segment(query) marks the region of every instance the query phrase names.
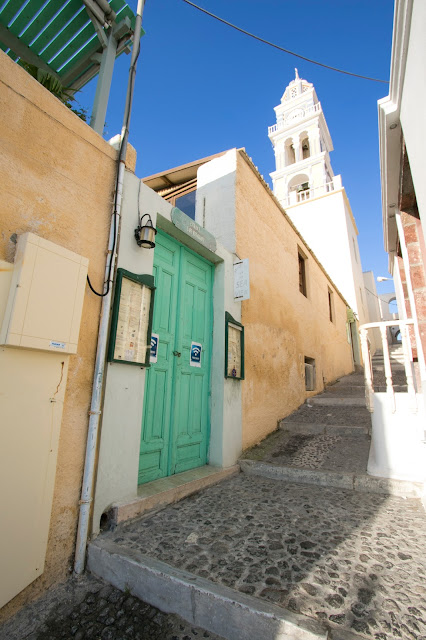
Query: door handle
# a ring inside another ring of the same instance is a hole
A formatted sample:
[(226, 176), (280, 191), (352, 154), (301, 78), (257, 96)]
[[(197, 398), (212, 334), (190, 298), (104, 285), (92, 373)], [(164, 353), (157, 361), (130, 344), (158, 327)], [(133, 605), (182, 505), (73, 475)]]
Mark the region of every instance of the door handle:
[(181, 357), (181, 352), (175, 351), (173, 351), (173, 355), (179, 357)]

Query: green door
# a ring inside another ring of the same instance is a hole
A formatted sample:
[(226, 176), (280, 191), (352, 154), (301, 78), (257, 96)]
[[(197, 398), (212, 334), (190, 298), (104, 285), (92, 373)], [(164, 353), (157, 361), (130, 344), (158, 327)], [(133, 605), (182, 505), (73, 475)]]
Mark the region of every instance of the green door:
[[(153, 320), (153, 333), (159, 334), (158, 361), (147, 370), (145, 390), (139, 469), (139, 483), (147, 482), (206, 464), (209, 432), (209, 382), (212, 330), (212, 292), (213, 268), (211, 264), (165, 234), (158, 232), (154, 257), (154, 272), (156, 292)], [(190, 364), (191, 342), (202, 344), (201, 366), (195, 367)]]

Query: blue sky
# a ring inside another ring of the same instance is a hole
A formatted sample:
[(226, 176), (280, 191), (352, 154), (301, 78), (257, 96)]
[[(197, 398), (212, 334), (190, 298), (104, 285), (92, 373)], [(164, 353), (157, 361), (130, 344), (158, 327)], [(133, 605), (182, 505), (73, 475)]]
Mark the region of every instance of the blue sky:
[[(142, 177), (234, 147), (244, 147), (265, 178), (270, 183), (269, 173), (275, 169), (273, 151), (267, 135), (267, 127), (275, 122), (273, 109), (279, 102), (285, 87), (294, 77), (294, 66), (301, 76), (314, 84), (325, 115), (334, 145), (331, 160), (335, 174), (341, 174), (358, 226), (360, 251), (364, 270), (373, 270), (376, 275), (388, 275), (382, 235), (377, 113), (377, 100), (388, 94), (388, 85), (354, 78), (321, 68), (269, 47), (231, 29), (178, 0), (146, 0), (143, 23), (145, 31), (139, 59), (129, 141), (138, 150), (137, 175)], [(321, 62), (357, 73), (387, 80), (389, 76), (393, 13), (393, 0), (202, 0), (197, 4), (233, 23), (279, 45)], [(106, 134), (108, 138), (121, 130), (129, 57), (124, 55), (117, 61), (107, 118)], [(91, 83), (78, 96), (79, 101), (90, 108), (95, 86)], [(379, 292), (392, 291), (392, 283), (377, 284)], [(136, 9), (136, 0), (128, 0), (132, 8)]]

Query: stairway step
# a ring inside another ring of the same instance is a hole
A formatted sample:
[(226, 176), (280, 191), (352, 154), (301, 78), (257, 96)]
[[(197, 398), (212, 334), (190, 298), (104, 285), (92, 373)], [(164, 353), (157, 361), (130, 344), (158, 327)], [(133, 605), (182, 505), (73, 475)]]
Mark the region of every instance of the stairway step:
[(301, 614), (290, 612), (279, 606), (242, 593), (223, 585), (219, 585), (181, 569), (175, 568), (159, 560), (145, 556), (138, 551), (129, 549), (110, 541), (97, 539), (90, 544), (88, 550), (88, 569), (95, 575), (105, 580), (122, 591), (130, 590), (133, 595), (165, 612), (175, 613), (192, 624), (230, 640), (257, 640), (264, 638), (311, 640), (327, 640), (328, 632), (322, 624)]
[(336, 435), (343, 435), (354, 436), (367, 434), (371, 431), (368, 426), (361, 426), (335, 425), (315, 423), (311, 423), (281, 420), (279, 424), (279, 429), (290, 433), (299, 434), (313, 434)]
[(351, 397), (329, 396), (322, 395), (320, 396), (315, 396), (310, 398), (306, 401), (307, 405), (340, 406), (365, 406), (365, 397)]
[(423, 484), (414, 482), (372, 476), (365, 474), (358, 474), (318, 470), (276, 465), (270, 463), (241, 459), (239, 463), (243, 473), (260, 476), (287, 482), (345, 489), (360, 492), (396, 496), (406, 498), (420, 498), (423, 494)]

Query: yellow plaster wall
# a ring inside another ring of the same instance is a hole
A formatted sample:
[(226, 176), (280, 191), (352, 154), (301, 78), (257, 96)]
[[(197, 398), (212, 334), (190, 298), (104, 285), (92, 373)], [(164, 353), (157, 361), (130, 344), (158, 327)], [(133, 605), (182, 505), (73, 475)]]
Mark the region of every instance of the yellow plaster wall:
[[(238, 258), (250, 258), (250, 300), (242, 302), (242, 322), (245, 327), (245, 379), (243, 383), (243, 448), (249, 448), (277, 428), (277, 422), (288, 415), (305, 401), (306, 397), (320, 392), (324, 388), (323, 377), (327, 383), (352, 371), (352, 360), (346, 332), (346, 304), (268, 190), (264, 186), (244, 152), (238, 152), (236, 188), (236, 240)], [(304, 356), (316, 359), (317, 387), (314, 392), (305, 392), (304, 373)], [(298, 263), (298, 246), (307, 257), (307, 299), (299, 290)], [(335, 322), (329, 322), (328, 286), (334, 293)]]
[[(57, 99), (0, 51), (0, 168), (2, 195), (0, 202), (0, 259), (12, 263), (15, 247), (13, 236), (29, 231), (54, 242), (89, 259), (89, 274), (95, 287), (99, 289), (102, 285), (115, 179), (116, 151)], [(72, 565), (88, 419), (100, 307), (100, 300), (86, 288), (77, 354), (69, 357), (69, 370), (59, 442), (58, 460), (45, 570), (43, 574), (1, 610), (0, 620), (4, 620), (21, 606), (39, 595), (47, 587), (64, 579)], [(15, 419), (21, 419), (18, 405)], [(31, 361), (38, 357), (31, 352)], [(44, 353), (41, 359), (52, 355)]]

